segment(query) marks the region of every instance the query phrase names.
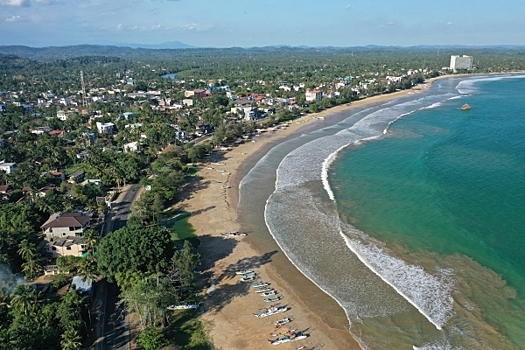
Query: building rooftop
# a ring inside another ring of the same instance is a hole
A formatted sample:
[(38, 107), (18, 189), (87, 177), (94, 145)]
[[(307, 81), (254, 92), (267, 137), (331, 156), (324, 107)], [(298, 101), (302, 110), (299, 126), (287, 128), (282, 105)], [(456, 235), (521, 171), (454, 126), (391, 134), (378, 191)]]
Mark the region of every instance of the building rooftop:
[(85, 225), (90, 221), (90, 217), (86, 215), (79, 213), (53, 213), (49, 218), (40, 228), (44, 229), (56, 227), (81, 227)]

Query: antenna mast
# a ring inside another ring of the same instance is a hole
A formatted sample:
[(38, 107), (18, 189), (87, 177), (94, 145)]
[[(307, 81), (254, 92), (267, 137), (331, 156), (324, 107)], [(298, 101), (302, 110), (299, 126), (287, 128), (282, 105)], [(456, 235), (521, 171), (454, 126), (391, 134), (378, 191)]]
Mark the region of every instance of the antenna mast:
[(83, 72), (81, 69), (80, 72), (81, 87), (82, 93), (82, 103), (83, 107), (87, 107), (86, 91), (85, 86), (83, 74)]

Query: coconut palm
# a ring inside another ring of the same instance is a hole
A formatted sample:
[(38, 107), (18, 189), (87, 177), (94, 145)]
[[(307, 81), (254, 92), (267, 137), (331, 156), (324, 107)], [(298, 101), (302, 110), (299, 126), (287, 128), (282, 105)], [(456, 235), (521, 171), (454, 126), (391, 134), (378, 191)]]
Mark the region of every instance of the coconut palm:
[(24, 260), (28, 261), (32, 260), (36, 255), (37, 257), (36, 245), (26, 239), (23, 239), (19, 245), (19, 248), (18, 253)]
[(25, 286), (18, 286), (11, 300), (10, 305), (11, 308), (18, 311), (28, 315), (35, 311), (36, 305), (38, 298), (36, 291), (33, 289), (26, 288)]
[(42, 262), (41, 258), (39, 256), (35, 256), (21, 265), (22, 269), (22, 270), (27, 278), (31, 280), (39, 276), (42, 272), (43, 271)]
[(82, 345), (81, 338), (77, 331), (75, 329), (71, 328), (67, 328), (60, 338), (62, 338), (61, 343), (61, 349), (64, 350), (75, 350), (82, 349)]

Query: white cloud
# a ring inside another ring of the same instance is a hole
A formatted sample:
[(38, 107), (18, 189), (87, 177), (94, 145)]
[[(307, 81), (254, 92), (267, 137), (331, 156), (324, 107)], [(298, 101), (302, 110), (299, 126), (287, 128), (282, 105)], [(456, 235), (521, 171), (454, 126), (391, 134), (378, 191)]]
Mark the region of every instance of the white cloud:
[(62, 2), (59, 0), (35, 0), (36, 3), (43, 5), (52, 5), (59, 4)]
[(351, 4), (347, 4), (346, 7), (348, 9), (349, 9), (353, 6)]
[(123, 28), (123, 26), (121, 22), (120, 24), (118, 24), (116, 28), (117, 28), (118, 31), (121, 31)]
[(159, 24), (155, 25), (153, 25), (151, 26), (151, 30), (156, 30), (161, 29), (162, 26)]
[(0, 0), (0, 5), (6, 6), (19, 7), (27, 7), (31, 5), (31, 4), (30, 0)]
[(212, 25), (203, 25), (199, 23), (197, 23), (193, 22), (195, 23), (190, 23), (183, 26), (179, 28), (180, 30), (187, 31), (204, 31), (212, 28)]
[(453, 22), (449, 22), (451, 21), (447, 22), (447, 25), (453, 25)]
[(22, 18), (21, 17), (17, 15), (12, 15), (14, 16), (11, 16), (5, 19), (6, 22), (13, 22), (18, 21)]

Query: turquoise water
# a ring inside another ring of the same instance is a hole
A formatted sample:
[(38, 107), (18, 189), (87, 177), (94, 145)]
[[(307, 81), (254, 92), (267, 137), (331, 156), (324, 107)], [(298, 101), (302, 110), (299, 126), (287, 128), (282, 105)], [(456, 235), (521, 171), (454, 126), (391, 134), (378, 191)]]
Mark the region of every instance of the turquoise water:
[[(520, 348), (525, 348), (525, 79), (488, 80), (463, 85), (458, 90), (464, 94), (459, 98), (448, 99), (400, 119), (390, 126), (388, 136), (341, 152), (331, 169), (329, 179), (341, 216), (358, 229), (379, 240), (412, 262), (431, 256), (437, 265), (449, 269), (455, 280), (454, 299), (475, 316), (477, 322), (486, 322), (502, 335)], [(462, 112), (458, 107), (467, 102), (473, 109)]]

